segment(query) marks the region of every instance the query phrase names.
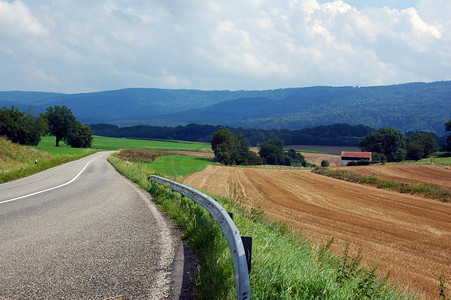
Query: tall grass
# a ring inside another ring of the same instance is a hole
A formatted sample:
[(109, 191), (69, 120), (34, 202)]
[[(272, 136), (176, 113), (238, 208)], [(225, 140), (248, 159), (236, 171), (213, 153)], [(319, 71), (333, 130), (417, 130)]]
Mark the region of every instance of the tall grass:
[(399, 192), (422, 196), (423, 197), (440, 200), (444, 202), (449, 202), (451, 199), (451, 193), (449, 190), (445, 190), (437, 186), (425, 184), (408, 184), (392, 180), (386, 180), (371, 176), (367, 176), (354, 173), (350, 171), (342, 170), (336, 170), (319, 167), (313, 170), (314, 173), (346, 181), (370, 185), (379, 188), (391, 190)]
[[(264, 217), (262, 212), (254, 209), (248, 210), (240, 206), (238, 202), (221, 197), (214, 197), (226, 210), (234, 213), (234, 220), (242, 236), (253, 236), (252, 270), (250, 277), (252, 299), (415, 299), (410, 295), (403, 295), (387, 285), (385, 280), (376, 277), (373, 270), (366, 270), (360, 267), (359, 257), (351, 257), (347, 251), (342, 258), (337, 258), (327, 251), (332, 241), (322, 248), (318, 248), (307, 242), (299, 231), (294, 231), (286, 225), (271, 221)], [(183, 238), (195, 252), (200, 264), (199, 272), (193, 275), (196, 287), (195, 294), (196, 299), (236, 299), (236, 293), (233, 263), (227, 243), (217, 223), (203, 208), (187, 198), (163, 186), (146, 180), (151, 172), (136, 164), (128, 164), (118, 159), (113, 155), (108, 159), (118, 170), (152, 194), (156, 203), (172, 218), (177, 225), (183, 228)]]

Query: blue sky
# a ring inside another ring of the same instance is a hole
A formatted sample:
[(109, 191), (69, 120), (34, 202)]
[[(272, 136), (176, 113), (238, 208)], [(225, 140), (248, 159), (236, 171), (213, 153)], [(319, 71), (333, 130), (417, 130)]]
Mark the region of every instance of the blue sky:
[(0, 1), (0, 90), (33, 90), (72, 93), (96, 91), (134, 87), (181, 88), (210, 90), (227, 89), (235, 90), (268, 89), (322, 85), (342, 86), (347, 85), (371, 86), (421, 81), (451, 80), (451, 0), (362, 0), (253, 0), (195, 1), (175, 0), (161, 1), (115, 0), (82, 1), (78, 0), (14, 1)]

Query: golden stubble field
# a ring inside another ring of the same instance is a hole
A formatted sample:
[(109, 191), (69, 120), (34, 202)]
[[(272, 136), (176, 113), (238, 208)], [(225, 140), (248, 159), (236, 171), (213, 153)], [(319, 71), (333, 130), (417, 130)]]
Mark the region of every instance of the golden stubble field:
[[(335, 242), (331, 250), (340, 255), (348, 241), (355, 252), (363, 246), (363, 263), (368, 267), (378, 264), (378, 275), (384, 276), (390, 271), (390, 283), (399, 284), (403, 288), (414, 289), (432, 300), (439, 297), (439, 276), (444, 275), (448, 280), (447, 287), (451, 289), (449, 284), (451, 272), (451, 204), (338, 180), (318, 175), (306, 170), (273, 170), (210, 165), (201, 172), (192, 174), (183, 179), (184, 184), (215, 194), (224, 195), (242, 202), (246, 207), (260, 209), (270, 218), (286, 222), (302, 229), (305, 237), (321, 246), (334, 236)], [(440, 172), (446, 178), (451, 178), (451, 169), (441, 167)]]

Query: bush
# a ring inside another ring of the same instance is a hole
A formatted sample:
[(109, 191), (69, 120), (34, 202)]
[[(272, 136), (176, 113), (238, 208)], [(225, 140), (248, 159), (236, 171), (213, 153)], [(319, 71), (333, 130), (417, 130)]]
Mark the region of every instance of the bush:
[(367, 160), (360, 160), (356, 161), (352, 161), (347, 164), (347, 166), (359, 166), (368, 165), (371, 163)]
[(388, 161), (386, 156), (383, 154), (377, 152), (373, 152), (372, 155), (372, 163), (380, 163), (384, 164)]
[(328, 167), (330, 165), (329, 161), (325, 160), (322, 160), (321, 163), (321, 167)]

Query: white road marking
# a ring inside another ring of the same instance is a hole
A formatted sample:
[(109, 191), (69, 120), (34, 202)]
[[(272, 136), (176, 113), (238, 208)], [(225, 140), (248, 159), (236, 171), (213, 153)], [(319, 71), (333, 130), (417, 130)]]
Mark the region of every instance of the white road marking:
[(1, 200), (0, 205), (6, 203), (11, 202), (25, 198), (39, 194), (53, 190), (60, 188), (69, 184), (75, 181), (82, 173), (87, 167), (95, 158), (91, 160), (90, 160), (78, 174), (71, 180), (63, 184), (53, 187), (43, 190), (39, 191), (29, 194), (11, 199), (2, 201)]

